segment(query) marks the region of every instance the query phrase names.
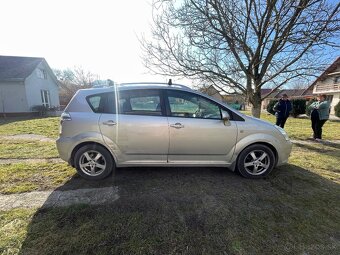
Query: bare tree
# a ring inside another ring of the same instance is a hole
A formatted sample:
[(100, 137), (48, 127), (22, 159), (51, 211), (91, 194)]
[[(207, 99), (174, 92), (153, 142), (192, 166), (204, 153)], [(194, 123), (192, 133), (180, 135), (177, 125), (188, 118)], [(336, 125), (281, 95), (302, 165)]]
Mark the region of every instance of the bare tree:
[(56, 76), (59, 81), (60, 87), (60, 105), (66, 105), (70, 100), (76, 92), (77, 90), (92, 87), (92, 83), (100, 78), (99, 75), (93, 74), (92, 72), (84, 70), (83, 68), (78, 66), (72, 69), (68, 68), (63, 70), (57, 69), (53, 70)]
[(298, 78), (317, 74), (323, 68), (323, 64), (331, 61), (324, 56), (338, 48), (336, 40), (339, 33), (339, 3), (323, 0), (201, 0), (155, 0), (153, 4), (153, 16), (152, 39), (141, 38), (141, 42), (145, 53), (143, 57), (146, 65), (150, 70), (157, 74), (189, 77), (211, 83), (224, 91), (232, 93), (242, 93), (252, 105), (252, 114), (259, 118), (261, 109), (261, 88), (265, 85), (276, 89)]

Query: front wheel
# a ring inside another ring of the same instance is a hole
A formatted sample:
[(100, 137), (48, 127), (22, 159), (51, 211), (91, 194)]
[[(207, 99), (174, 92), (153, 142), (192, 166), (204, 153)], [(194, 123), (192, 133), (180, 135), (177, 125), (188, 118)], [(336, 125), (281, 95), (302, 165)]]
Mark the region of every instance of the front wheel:
[(75, 153), (75, 166), (79, 175), (88, 180), (100, 180), (105, 178), (110, 175), (113, 170), (115, 166), (114, 161), (110, 153), (103, 147), (99, 145), (94, 144), (90, 144), (82, 147)]
[(237, 167), (239, 171), (242, 176), (248, 178), (257, 179), (265, 176), (269, 174), (273, 169), (275, 165), (275, 157), (273, 151), (268, 147), (264, 145), (260, 144), (254, 144), (244, 149), (239, 155), (237, 163)]

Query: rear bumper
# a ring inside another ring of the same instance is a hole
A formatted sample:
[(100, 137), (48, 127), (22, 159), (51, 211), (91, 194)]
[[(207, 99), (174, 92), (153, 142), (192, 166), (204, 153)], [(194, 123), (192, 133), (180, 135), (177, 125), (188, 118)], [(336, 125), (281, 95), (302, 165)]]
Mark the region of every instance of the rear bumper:
[(65, 138), (59, 137), (61, 138), (57, 139), (56, 144), (59, 155), (61, 159), (69, 163), (70, 163), (71, 155), (73, 146), (72, 148), (73, 143), (74, 145), (74, 141), (72, 141), (72, 139), (67, 137)]

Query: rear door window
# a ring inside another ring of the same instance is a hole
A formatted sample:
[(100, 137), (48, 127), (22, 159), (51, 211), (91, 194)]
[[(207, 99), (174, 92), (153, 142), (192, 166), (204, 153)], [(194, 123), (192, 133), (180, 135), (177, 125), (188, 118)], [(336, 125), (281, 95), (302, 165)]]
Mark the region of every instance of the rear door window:
[(137, 115), (143, 115), (160, 116), (162, 115), (161, 98), (159, 90), (132, 90), (128, 91), (121, 91), (119, 94), (119, 101), (120, 113), (124, 114)]

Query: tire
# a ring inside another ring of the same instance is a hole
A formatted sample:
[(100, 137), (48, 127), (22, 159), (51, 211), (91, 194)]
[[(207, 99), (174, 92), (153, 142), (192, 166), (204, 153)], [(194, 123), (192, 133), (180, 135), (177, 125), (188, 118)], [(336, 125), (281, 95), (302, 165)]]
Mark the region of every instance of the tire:
[(115, 164), (112, 156), (109, 151), (105, 148), (99, 145), (95, 144), (88, 144), (80, 147), (76, 153), (74, 158), (75, 166), (79, 175), (88, 180), (101, 180), (109, 176), (115, 168)]
[(237, 168), (239, 172), (242, 176), (246, 178), (257, 179), (267, 176), (273, 169), (275, 165), (276, 161), (275, 156), (272, 150), (268, 147), (264, 145), (260, 144), (255, 144), (249, 146), (242, 151), (239, 156), (237, 162)]

